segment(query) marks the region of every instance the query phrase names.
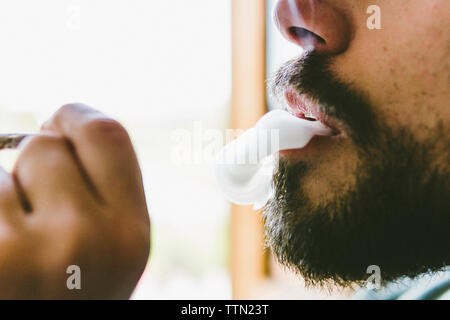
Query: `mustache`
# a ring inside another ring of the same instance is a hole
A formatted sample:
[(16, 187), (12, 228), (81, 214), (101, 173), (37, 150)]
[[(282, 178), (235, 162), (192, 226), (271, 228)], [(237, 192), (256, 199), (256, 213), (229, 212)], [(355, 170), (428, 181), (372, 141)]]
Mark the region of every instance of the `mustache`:
[(363, 145), (373, 142), (379, 127), (373, 106), (368, 101), (364, 92), (355, 87), (354, 82), (346, 83), (333, 74), (330, 68), (332, 64), (332, 56), (323, 55), (313, 52), (307, 52), (300, 57), (292, 60), (283, 65), (270, 81), (269, 88), (273, 96), (279, 101), (284, 101), (284, 94), (287, 89), (293, 89), (300, 95), (305, 95), (310, 99), (319, 103), (323, 112), (341, 122), (346, 129), (346, 133), (357, 143)]

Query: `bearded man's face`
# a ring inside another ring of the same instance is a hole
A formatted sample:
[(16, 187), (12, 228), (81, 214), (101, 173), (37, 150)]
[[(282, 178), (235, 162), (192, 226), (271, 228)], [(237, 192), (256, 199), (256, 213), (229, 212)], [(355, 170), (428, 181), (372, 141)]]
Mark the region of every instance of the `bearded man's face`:
[(263, 210), (267, 243), (279, 260), (300, 273), (308, 282), (322, 284), (331, 280), (344, 285), (367, 278), (366, 268), (371, 265), (380, 266), (382, 279), (387, 281), (440, 269), (450, 264), (450, 124), (450, 0), (380, 0), (382, 29), (369, 30), (367, 24), (369, 1), (339, 0), (308, 1), (304, 0), (279, 0), (274, 12), (277, 24), (283, 35), (306, 49), (300, 57), (282, 67), (274, 77), (272, 90), (292, 113), (300, 117), (322, 122), (336, 131), (333, 137), (315, 137), (305, 149), (282, 151), (274, 178), (276, 194)]

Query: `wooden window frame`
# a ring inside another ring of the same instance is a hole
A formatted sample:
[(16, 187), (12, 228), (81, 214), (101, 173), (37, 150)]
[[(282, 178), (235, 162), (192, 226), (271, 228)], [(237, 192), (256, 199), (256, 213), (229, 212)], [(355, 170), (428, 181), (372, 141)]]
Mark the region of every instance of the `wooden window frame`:
[[(266, 96), (266, 0), (232, 0), (232, 85), (231, 120), (233, 129), (247, 129), (253, 126), (260, 117), (267, 111)], [(230, 239), (232, 292), (233, 299), (254, 299), (259, 286), (267, 275), (267, 257), (264, 251), (263, 226), (261, 215), (256, 213), (250, 206), (242, 206), (232, 205), (231, 216), (231, 235)]]

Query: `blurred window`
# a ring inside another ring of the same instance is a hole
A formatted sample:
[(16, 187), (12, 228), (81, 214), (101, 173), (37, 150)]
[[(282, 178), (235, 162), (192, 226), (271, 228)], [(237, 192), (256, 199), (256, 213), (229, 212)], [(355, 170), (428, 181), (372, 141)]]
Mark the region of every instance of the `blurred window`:
[[(169, 1), (143, 0), (16, 0), (0, 2), (0, 39), (2, 46), (0, 59), (0, 132), (38, 131), (39, 123), (48, 117), (61, 105), (70, 102), (83, 102), (107, 113), (122, 122), (128, 129), (136, 147), (142, 168), (152, 223), (152, 249), (151, 262), (135, 294), (135, 298), (209, 298), (231, 298), (231, 288), (228, 270), (228, 228), (229, 206), (215, 184), (211, 163), (175, 163), (172, 158), (174, 131), (184, 129), (193, 133), (197, 122), (204, 128), (226, 128), (228, 124), (231, 79), (230, 0), (173, 0)], [(16, 152), (0, 152), (0, 164), (11, 168)]]

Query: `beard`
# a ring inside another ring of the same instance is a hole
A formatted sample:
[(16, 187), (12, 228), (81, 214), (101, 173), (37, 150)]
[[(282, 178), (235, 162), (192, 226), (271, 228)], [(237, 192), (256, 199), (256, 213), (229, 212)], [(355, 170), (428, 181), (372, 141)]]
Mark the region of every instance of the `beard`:
[[(301, 94), (306, 94), (319, 102), (326, 112), (342, 122), (348, 130), (348, 137), (356, 147), (360, 160), (355, 173), (356, 184), (344, 193), (336, 191), (329, 201), (317, 203), (309, 199), (303, 187), (302, 179), (310, 170), (311, 163), (281, 157), (273, 179), (275, 194), (262, 210), (265, 226), (266, 244), (280, 262), (301, 275), (309, 285), (322, 285), (333, 284), (347, 286), (364, 281), (371, 275), (366, 273), (368, 266), (375, 265), (380, 268), (382, 281), (386, 282), (398, 279), (404, 276), (412, 277), (444, 268), (450, 264), (450, 242), (448, 238), (450, 227), (450, 173), (444, 169), (432, 164), (436, 162), (437, 142), (448, 141), (443, 145), (450, 145), (447, 129), (441, 126), (430, 132), (426, 141), (417, 142), (408, 128), (389, 128), (374, 117), (374, 107), (369, 104), (362, 93), (351, 86), (335, 78), (329, 70), (330, 58), (312, 53), (308, 53), (301, 58), (283, 66), (273, 80), (273, 92), (277, 95), (289, 88), (294, 88)], [(440, 150), (440, 157), (448, 164), (450, 159), (449, 150)]]

